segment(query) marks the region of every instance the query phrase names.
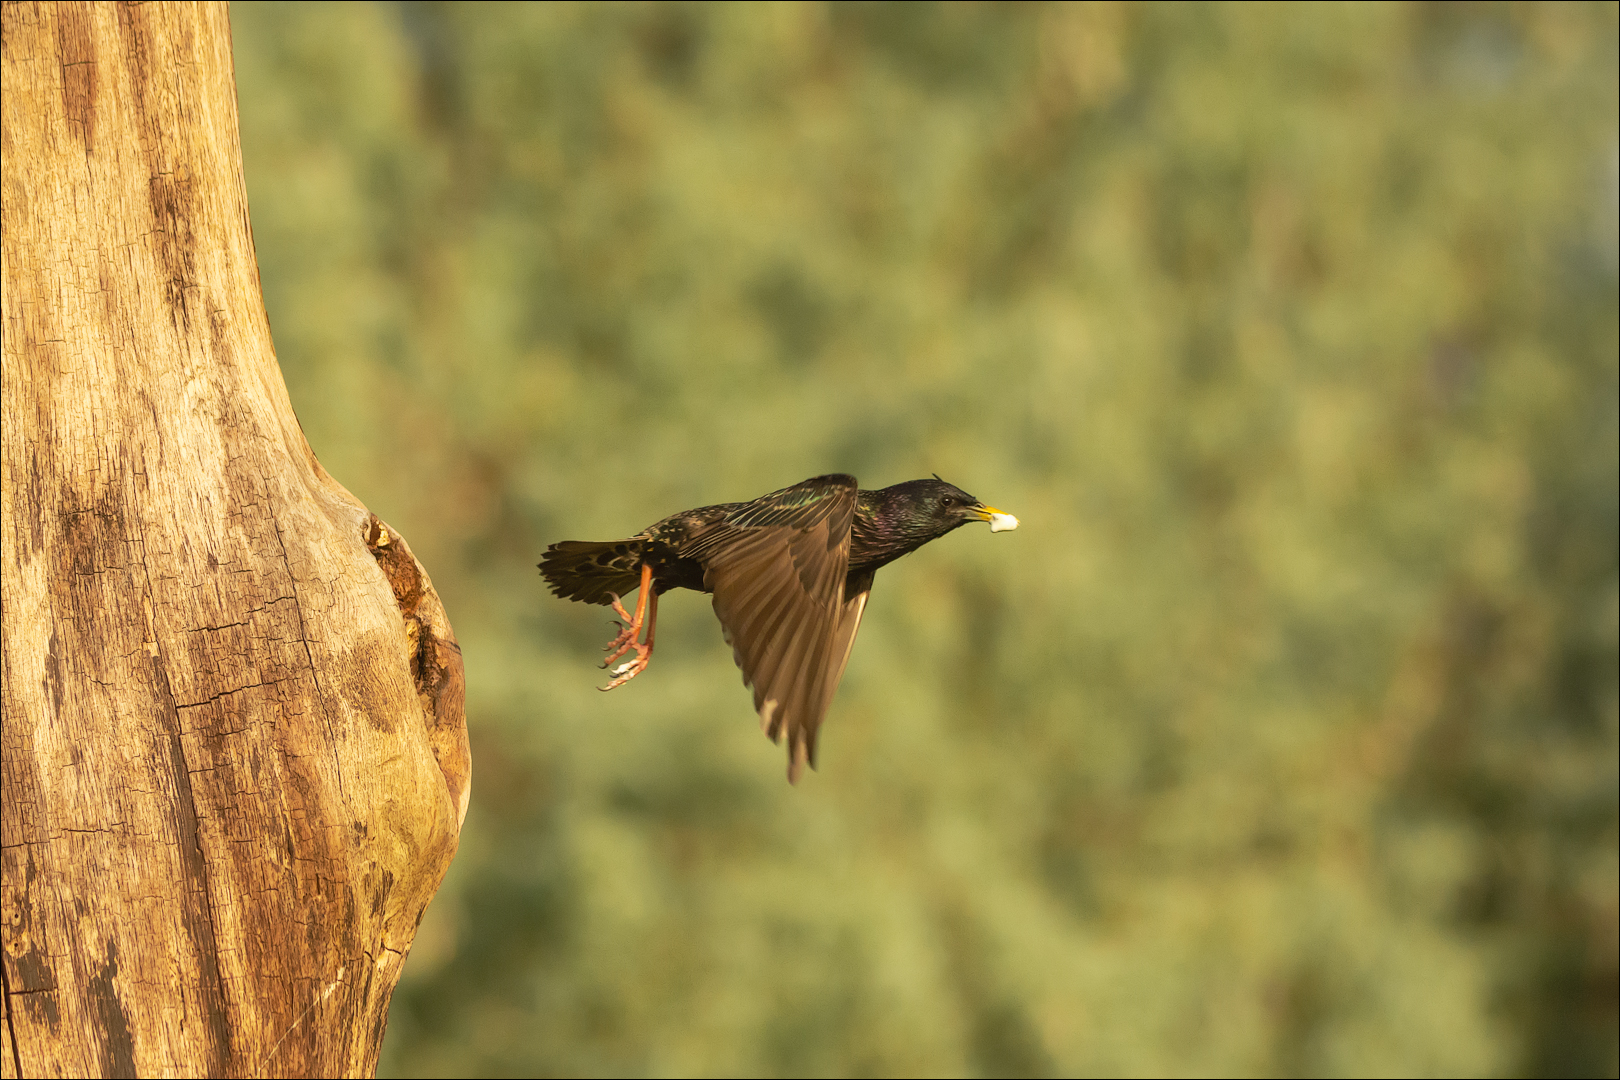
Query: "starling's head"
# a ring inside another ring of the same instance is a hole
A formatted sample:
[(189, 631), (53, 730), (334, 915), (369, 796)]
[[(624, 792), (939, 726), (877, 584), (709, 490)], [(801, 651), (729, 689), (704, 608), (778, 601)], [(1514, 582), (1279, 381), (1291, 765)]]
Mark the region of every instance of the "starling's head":
[(992, 532), (1007, 531), (1017, 528), (1017, 519), (983, 503), (964, 491), (936, 477), (932, 479), (911, 481), (884, 490), (898, 496), (914, 528), (938, 536), (970, 522), (981, 521), (990, 522)]

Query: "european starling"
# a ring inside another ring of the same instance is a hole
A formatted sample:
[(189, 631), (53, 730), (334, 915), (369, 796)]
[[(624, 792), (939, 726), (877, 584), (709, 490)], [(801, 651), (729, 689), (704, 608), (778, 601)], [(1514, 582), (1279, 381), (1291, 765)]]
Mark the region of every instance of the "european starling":
[[(610, 542), (567, 541), (550, 546), (538, 567), (554, 593), (562, 598), (612, 606), (622, 620), (603, 667), (633, 651), (635, 656), (616, 667), (604, 691), (623, 685), (647, 667), (653, 648), (658, 596), (674, 587), (714, 594), (713, 605), (767, 735), (775, 742), (788, 735), (788, 781), (797, 782), (805, 764), (815, 765), (818, 729), (843, 674), (877, 569), (972, 520), (989, 522), (993, 533), (1017, 528), (1017, 520), (937, 478), (911, 481), (876, 490), (860, 490), (854, 476), (834, 474), (813, 478), (748, 502), (720, 504), (673, 514), (625, 540)], [(640, 589), (633, 616), (620, 603), (621, 595)], [(646, 640), (637, 640), (645, 622)]]

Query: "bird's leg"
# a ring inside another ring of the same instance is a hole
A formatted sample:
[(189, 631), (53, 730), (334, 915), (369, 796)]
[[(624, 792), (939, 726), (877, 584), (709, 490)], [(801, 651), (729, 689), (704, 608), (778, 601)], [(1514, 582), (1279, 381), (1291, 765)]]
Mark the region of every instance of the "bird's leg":
[(620, 617), (620, 632), (604, 649), (609, 653), (600, 666), (605, 667), (637, 646), (637, 642), (648, 607), (649, 587), (645, 580), (648, 574), (644, 569), (644, 581), (641, 587), (635, 614), (631, 615), (625, 610), (615, 595), (612, 606)]
[[(613, 669), (614, 678), (602, 690), (610, 690), (629, 681), (648, 666), (653, 647), (656, 624), (657, 595), (652, 582), (652, 566), (644, 563), (639, 588), (638, 602), (633, 616), (624, 609), (617, 596), (613, 597), (613, 607), (622, 620), (621, 631), (607, 647), (609, 654), (601, 666), (605, 667), (633, 650), (636, 656)], [(647, 636), (644, 643), (637, 642), (646, 615)]]
[(616, 637), (603, 648), (609, 654), (600, 666), (605, 668), (614, 660), (629, 650), (638, 637), (647, 600), (644, 586), (639, 597), (636, 614), (633, 616), (623, 607), (617, 594), (609, 594), (612, 598), (612, 607), (619, 617), (617, 624), (621, 628)]
[[(605, 686), (599, 688), (605, 691), (624, 684), (633, 678), (648, 666), (653, 649), (656, 625), (657, 595), (654, 591), (647, 609), (647, 636), (644, 643), (636, 643), (633, 637), (604, 663), (608, 663), (634, 649), (634, 657), (613, 669), (614, 678)], [(638, 603), (638, 615), (642, 607)], [(639, 629), (632, 624), (631, 630)]]

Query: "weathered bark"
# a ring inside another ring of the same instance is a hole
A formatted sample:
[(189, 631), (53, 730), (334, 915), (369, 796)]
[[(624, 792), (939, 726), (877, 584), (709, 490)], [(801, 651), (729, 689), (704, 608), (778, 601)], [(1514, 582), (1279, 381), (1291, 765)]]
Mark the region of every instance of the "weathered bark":
[(241, 168), (227, 9), (221, 4), (5, 4), (3, 11), (3, 593), (3, 863), (0, 868), (5, 1018), (0, 1033), (3, 1075), (355, 1075), (374, 1071), (389, 999), (416, 927), (454, 852), (469, 788), (459, 651), (430, 582), (402, 541), (319, 467), (300, 432), (276, 362), (260, 293)]

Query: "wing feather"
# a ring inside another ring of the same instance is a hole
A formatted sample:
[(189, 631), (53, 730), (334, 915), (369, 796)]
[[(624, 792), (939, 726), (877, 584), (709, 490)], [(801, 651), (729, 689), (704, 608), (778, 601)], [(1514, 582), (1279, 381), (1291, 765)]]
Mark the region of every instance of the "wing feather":
[[(851, 586), (859, 590), (844, 601), (834, 634), (829, 644), (829, 658), (832, 662), (827, 665), (822, 690), (824, 710), (829, 705), (839, 686), (848, 662), (870, 592), (873, 574), (866, 574), (860, 582), (845, 586), (847, 591)], [(818, 729), (810, 732), (808, 748), (808, 759), (811, 766), (815, 766)]]
[(847, 602), (843, 592), (848, 568), (850, 533), (858, 490), (855, 478), (842, 474), (812, 479), (745, 505), (692, 540), (680, 553), (700, 560), (705, 568), (704, 584), (714, 593), (714, 605), (766, 733), (775, 740), (788, 735), (789, 779), (796, 782), (805, 764), (813, 764), (817, 733), (842, 673), (865, 602), (865, 594)]

